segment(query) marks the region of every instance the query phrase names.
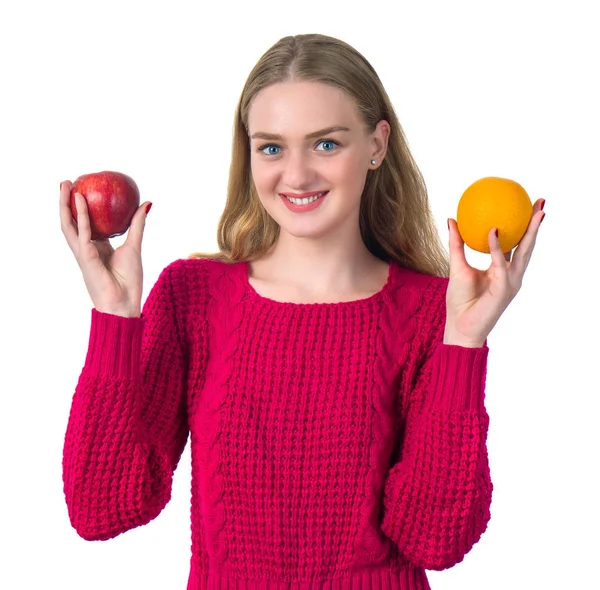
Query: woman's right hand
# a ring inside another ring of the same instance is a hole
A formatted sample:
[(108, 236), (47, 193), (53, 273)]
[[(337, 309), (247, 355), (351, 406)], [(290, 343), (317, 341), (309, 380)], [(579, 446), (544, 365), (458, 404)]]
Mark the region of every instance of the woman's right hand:
[(69, 246), (73, 253), (81, 270), (87, 288), (95, 308), (100, 312), (127, 317), (139, 317), (141, 313), (141, 303), (143, 283), (143, 271), (141, 257), (141, 246), (146, 216), (150, 205), (147, 201), (141, 205), (134, 215), (125, 242), (115, 250), (111, 245), (108, 239), (92, 241), (89, 217), (86, 200), (78, 192), (76, 196), (77, 222), (74, 221), (70, 207), (70, 195), (72, 183), (64, 180), (60, 186), (60, 210), (61, 228)]

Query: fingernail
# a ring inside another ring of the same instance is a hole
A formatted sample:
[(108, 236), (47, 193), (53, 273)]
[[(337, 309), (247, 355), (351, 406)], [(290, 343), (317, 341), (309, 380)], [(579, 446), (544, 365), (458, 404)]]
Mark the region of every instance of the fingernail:
[(495, 228), (495, 234), (498, 239), (498, 237), (499, 233), (497, 228), (496, 230)]
[(149, 203), (146, 208), (146, 216), (147, 216), (152, 206), (152, 203)]
[(546, 215), (545, 212), (541, 218), (540, 222), (540, 226), (543, 221)]
[(540, 206), (540, 209), (543, 210), (546, 202), (545, 198), (543, 201), (542, 199), (542, 202)]
[(450, 221), (448, 217), (447, 222), (448, 230), (450, 230)]
[(60, 190), (62, 190), (62, 186), (63, 182), (61, 182), (60, 185)]

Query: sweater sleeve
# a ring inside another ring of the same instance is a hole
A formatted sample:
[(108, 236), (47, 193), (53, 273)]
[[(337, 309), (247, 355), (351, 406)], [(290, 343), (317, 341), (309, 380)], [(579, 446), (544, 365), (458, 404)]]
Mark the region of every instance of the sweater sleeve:
[(185, 446), (188, 434), (186, 410), (186, 352), (176, 312), (172, 272), (173, 264), (162, 272), (147, 298), (140, 318), (125, 318), (92, 310), (90, 338), (86, 360), (73, 397), (63, 448), (63, 479), (66, 502), (71, 523), (81, 537), (88, 540), (106, 540), (135, 527), (145, 524), (157, 516), (170, 499), (173, 473)]
[(426, 569), (443, 570), (460, 562), (482, 535), (489, 521), (492, 489), (486, 443), (489, 419), (484, 406), (484, 394), (488, 352), (487, 341), (481, 349), (442, 344), (445, 322), (445, 292), (447, 283), (442, 282), (426, 311), (428, 316), (421, 320), (421, 331), (428, 332), (423, 359), (413, 373), (412, 384), (401, 396), (401, 420), (405, 428), (400, 458), (390, 470), (384, 488), (382, 530), (411, 562)]

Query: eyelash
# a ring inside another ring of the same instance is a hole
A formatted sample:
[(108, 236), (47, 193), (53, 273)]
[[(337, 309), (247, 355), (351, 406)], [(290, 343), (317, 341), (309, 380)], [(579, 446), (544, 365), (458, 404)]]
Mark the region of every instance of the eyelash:
[[(280, 145), (269, 143), (271, 144), (265, 144), (258, 148), (258, 152), (264, 152), (265, 149), (271, 147), (276, 147), (280, 149)], [(340, 145), (337, 141), (329, 139), (325, 139), (317, 141), (317, 145), (323, 143), (329, 143), (333, 144), (338, 147)], [(265, 154), (264, 155), (272, 157), (281, 154)], [(320, 151), (331, 152), (336, 150), (330, 149), (332, 150), (318, 150)]]

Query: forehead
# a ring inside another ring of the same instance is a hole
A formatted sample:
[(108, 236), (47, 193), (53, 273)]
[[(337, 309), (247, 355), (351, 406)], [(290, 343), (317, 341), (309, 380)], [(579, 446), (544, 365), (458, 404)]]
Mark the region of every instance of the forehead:
[(315, 130), (336, 125), (343, 125), (354, 131), (363, 126), (358, 110), (353, 100), (343, 90), (318, 82), (297, 81), (274, 84), (263, 89), (255, 96), (249, 108), (248, 119), (249, 133), (265, 132), (283, 135), (303, 135)]

